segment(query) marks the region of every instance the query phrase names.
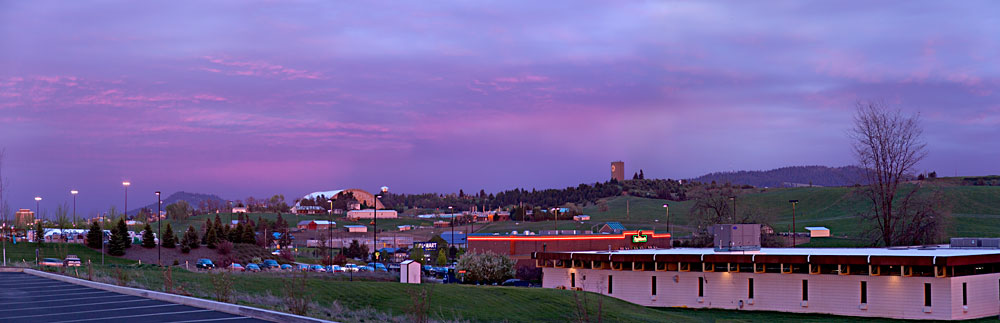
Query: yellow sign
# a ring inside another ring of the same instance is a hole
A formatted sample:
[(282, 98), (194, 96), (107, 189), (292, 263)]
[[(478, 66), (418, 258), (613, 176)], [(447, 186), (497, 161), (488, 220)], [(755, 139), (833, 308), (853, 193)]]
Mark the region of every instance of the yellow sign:
[(633, 235), (632, 238), (632, 242), (635, 243), (643, 243), (647, 242), (647, 235), (641, 234), (641, 230), (639, 233), (640, 234)]

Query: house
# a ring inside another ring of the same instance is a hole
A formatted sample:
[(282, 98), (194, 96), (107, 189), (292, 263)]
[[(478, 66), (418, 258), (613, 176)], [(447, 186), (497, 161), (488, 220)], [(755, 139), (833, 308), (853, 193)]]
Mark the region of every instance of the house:
[(575, 221), (588, 221), (590, 220), (590, 216), (588, 215), (577, 215), (573, 217), (574, 222)]
[(421, 267), (420, 263), (412, 260), (404, 260), (400, 265), (400, 283), (420, 284), (421, 276)]
[(824, 227), (806, 227), (804, 228), (810, 232), (810, 238), (825, 237), (829, 237), (831, 236), (830, 231), (828, 228)]
[(458, 248), (466, 248), (467, 244), (467, 238), (466, 234), (462, 233), (454, 233), (454, 234), (450, 231), (445, 231), (440, 234), (441, 238), (447, 242), (449, 246), (454, 246)]
[(398, 213), (394, 210), (377, 210), (377, 212), (373, 212), (370, 208), (365, 210), (353, 210), (347, 212), (347, 219), (369, 219), (373, 218), (373, 214), (377, 214), (377, 219), (393, 219), (398, 218)]
[(626, 230), (622, 224), (618, 222), (607, 222), (601, 226), (598, 232), (603, 233), (612, 233), (617, 234), (622, 232)]
[(246, 207), (233, 207), (231, 211), (231, 213), (248, 213), (248, 208)]
[(323, 207), (319, 206), (305, 206), (297, 205), (291, 208), (292, 213), (299, 214), (322, 214), (327, 212)]
[(363, 233), (367, 232), (367, 227), (363, 225), (345, 225), (344, 228), (345, 228), (350, 232), (358, 232)]
[(322, 220), (306, 220), (298, 222), (297, 226), (298, 229), (313, 231), (320, 230), (328, 230), (336, 227), (336, 223), (332, 221)]

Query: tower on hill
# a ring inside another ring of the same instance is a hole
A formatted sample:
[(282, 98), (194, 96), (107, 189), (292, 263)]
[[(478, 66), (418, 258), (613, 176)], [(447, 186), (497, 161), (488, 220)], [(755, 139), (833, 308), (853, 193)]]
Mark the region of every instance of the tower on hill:
[(619, 182), (623, 182), (625, 180), (624, 161), (615, 161), (611, 163), (611, 178)]

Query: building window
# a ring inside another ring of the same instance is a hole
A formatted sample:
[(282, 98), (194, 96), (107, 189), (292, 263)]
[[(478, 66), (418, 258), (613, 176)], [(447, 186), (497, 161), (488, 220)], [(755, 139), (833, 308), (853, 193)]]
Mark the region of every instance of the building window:
[(571, 273), (570, 276), (571, 274), (571, 287), (575, 287), (575, 277), (576, 277), (575, 273)]
[(608, 275), (608, 294), (612, 294), (613, 288), (613, 279), (612, 275)]
[(963, 306), (967, 306), (968, 305), (967, 298), (967, 283), (963, 282), (962, 287), (963, 288), (962, 292), (963, 302)]
[(808, 280), (802, 280), (802, 300), (804, 301), (808, 301)]
[(931, 297), (931, 284), (929, 283), (925, 283), (924, 286), (924, 306), (928, 307), (932, 306)]
[(657, 287), (656, 280), (656, 276), (652, 276), (651, 279), (651, 295), (656, 295), (657, 293)]
[(866, 304), (867, 302), (867, 284), (864, 280), (860, 282), (861, 290), (860, 299), (861, 299), (860, 303), (862, 304)]
[(754, 297), (754, 282), (753, 278), (748, 278), (748, 297), (749, 299), (753, 299)]
[(698, 277), (698, 297), (704, 297), (704, 277)]

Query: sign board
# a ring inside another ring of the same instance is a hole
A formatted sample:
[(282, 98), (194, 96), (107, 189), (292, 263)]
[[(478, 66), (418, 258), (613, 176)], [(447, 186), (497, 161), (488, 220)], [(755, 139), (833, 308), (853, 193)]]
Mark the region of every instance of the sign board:
[(414, 248), (417, 248), (425, 250), (425, 252), (436, 251), (437, 249), (437, 242), (414, 242), (413, 244)]
[(642, 231), (639, 231), (638, 234), (632, 236), (632, 243), (644, 243), (648, 241), (647, 235), (642, 234)]

